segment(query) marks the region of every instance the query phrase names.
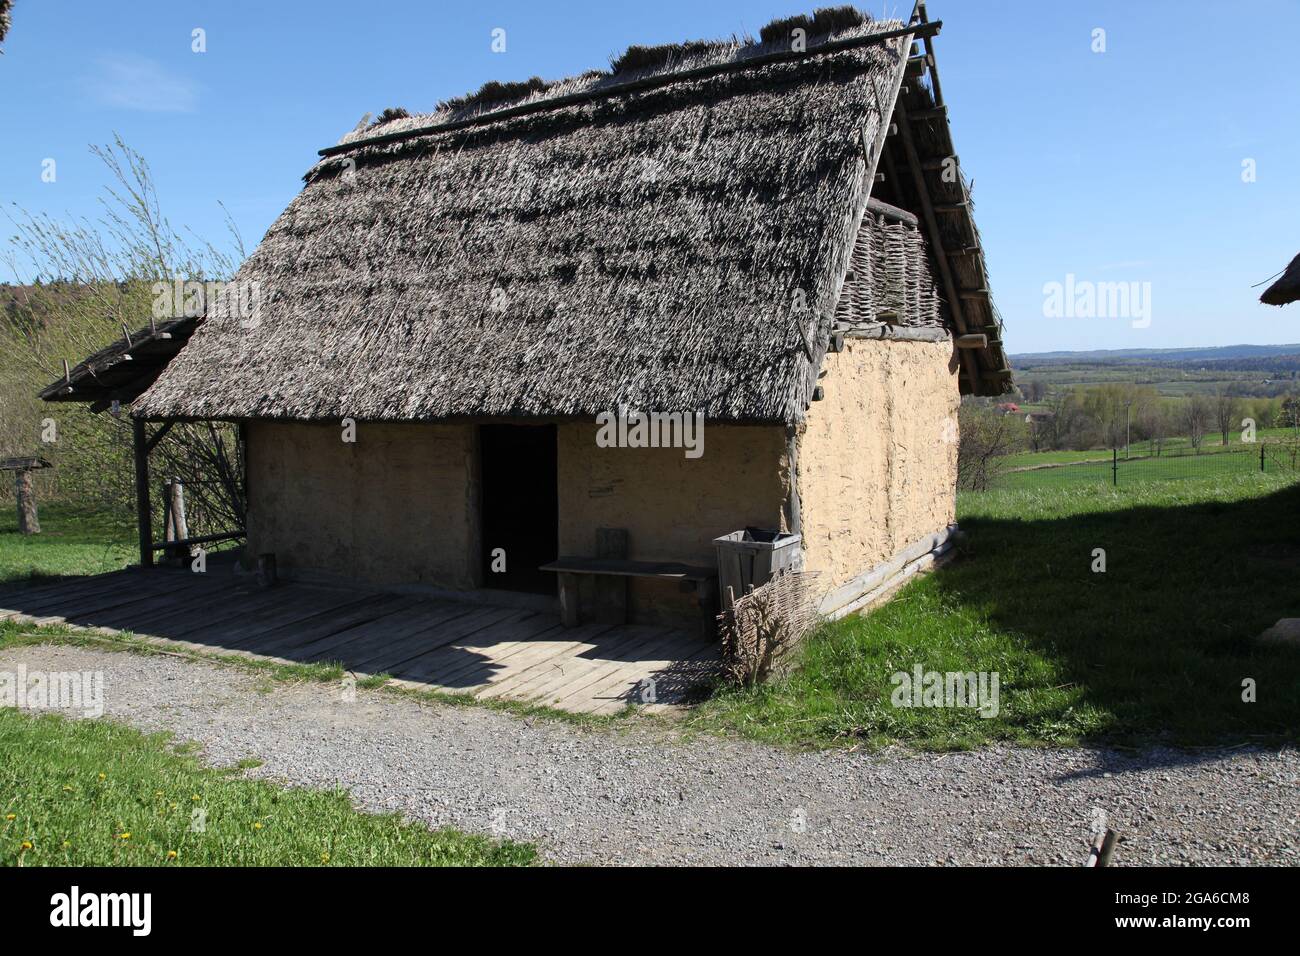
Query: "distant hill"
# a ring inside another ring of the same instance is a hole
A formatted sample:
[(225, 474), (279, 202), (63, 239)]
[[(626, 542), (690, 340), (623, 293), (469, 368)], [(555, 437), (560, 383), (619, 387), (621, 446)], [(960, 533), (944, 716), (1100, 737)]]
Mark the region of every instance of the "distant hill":
[(1260, 345), (1242, 345), (1216, 347), (1169, 349), (1134, 349), (1050, 352), (1013, 354), (1009, 357), (1013, 368), (1050, 365), (1179, 365), (1227, 360), (1260, 359), (1300, 355), (1300, 344)]

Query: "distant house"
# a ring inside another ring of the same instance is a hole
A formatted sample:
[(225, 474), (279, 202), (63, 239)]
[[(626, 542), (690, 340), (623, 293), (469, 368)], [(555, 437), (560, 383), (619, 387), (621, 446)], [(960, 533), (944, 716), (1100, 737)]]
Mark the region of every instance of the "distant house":
[(996, 405), (997, 411), (1004, 415), (1020, 413), (1020, 407), (1017, 403), (1011, 402), (1004, 402)]
[[(595, 556), (605, 528), (621, 531), (628, 561), (713, 564), (713, 538), (750, 526), (801, 533), (804, 567), (821, 572), (825, 613), (843, 612), (905, 563), (942, 546), (954, 527), (955, 416), (960, 394), (1003, 395), (1011, 384), (965, 179), (959, 174), (931, 51), (938, 24), (872, 20), (842, 7), (768, 25), (760, 42), (721, 41), (629, 50), (613, 69), (550, 83), (494, 84), (421, 117), (394, 111), (329, 146), (236, 278), (260, 289), (257, 314), (245, 316), (229, 301), (212, 310), (132, 411), (139, 420), (236, 420), (246, 434), (248, 551), (275, 554), (283, 574), (325, 573), (379, 583), (555, 591), (555, 578), (537, 569), (559, 556)], [(632, 582), (633, 619), (657, 620), (683, 611), (679, 582), (646, 576)], [(638, 415), (703, 427), (701, 452), (633, 438)]]
[(1033, 427), (1041, 426), (1050, 423), (1055, 417), (1053, 412), (1045, 410), (1043, 411), (1030, 411), (1025, 416), (1026, 423)]

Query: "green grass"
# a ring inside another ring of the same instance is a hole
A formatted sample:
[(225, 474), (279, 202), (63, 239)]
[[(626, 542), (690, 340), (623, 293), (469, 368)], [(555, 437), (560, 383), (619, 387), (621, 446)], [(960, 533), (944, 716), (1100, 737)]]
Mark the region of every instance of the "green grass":
[(237, 866), (361, 865), (508, 866), (533, 864), (537, 853), (531, 845), (495, 841), (447, 829), (435, 831), (386, 815), (358, 813), (344, 792), (286, 788), (241, 776), (255, 760), (225, 771), (202, 766), (186, 747), (174, 747), (164, 735), (149, 736), (106, 720), (70, 720), (51, 714), (36, 716), (0, 709), (0, 864), (79, 866), (194, 865)]
[[(1064, 485), (962, 495), (958, 514), (967, 538), (956, 561), (902, 589), (892, 602), (875, 611), (827, 625), (804, 646), (798, 668), (784, 680), (756, 690), (724, 689), (700, 708), (690, 723), (699, 729), (738, 733), (773, 743), (813, 746), (903, 741), (925, 748), (962, 748), (1002, 741), (1030, 744), (1165, 741), (1189, 746), (1300, 739), (1300, 650), (1259, 648), (1251, 639), (1282, 616), (1300, 616), (1300, 488), (1278, 476), (1256, 475), (1124, 485)], [(997, 671), (1000, 676), (1000, 714), (992, 720), (955, 708), (894, 708), (890, 676), (918, 665), (936, 671)], [(1257, 680), (1258, 702), (1242, 702), (1242, 679)], [(1092, 573), (1095, 548), (1106, 549), (1107, 572)]]
[(22, 536), (17, 531), (17, 515), (10, 502), (0, 514), (0, 582), (37, 578), (92, 574), (120, 569), (136, 558), (136, 532), (131, 516), (121, 517), (55, 504), (43, 504), (39, 506), (40, 535)]
[[(1208, 453), (1197, 455), (1178, 454), (1147, 458), (1118, 459), (1118, 484), (1124, 486), (1142, 483), (1207, 479), (1219, 479), (1260, 474), (1258, 453), (1238, 451), (1234, 454)], [(1108, 457), (1105, 461), (1082, 464), (1068, 464), (1057, 467), (1002, 472), (993, 480), (997, 488), (1007, 489), (1058, 488), (1064, 486), (1113, 484), (1115, 478), (1111, 461)], [(1276, 467), (1271, 460), (1266, 462), (1266, 468)]]

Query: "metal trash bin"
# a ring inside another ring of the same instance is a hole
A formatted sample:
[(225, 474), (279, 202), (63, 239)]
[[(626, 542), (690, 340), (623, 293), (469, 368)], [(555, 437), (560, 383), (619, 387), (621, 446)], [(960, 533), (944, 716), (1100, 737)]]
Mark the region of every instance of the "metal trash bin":
[(720, 602), (723, 610), (730, 610), (734, 597), (739, 597), (785, 571), (802, 567), (801, 534), (747, 527), (741, 530), (714, 539), (719, 575)]

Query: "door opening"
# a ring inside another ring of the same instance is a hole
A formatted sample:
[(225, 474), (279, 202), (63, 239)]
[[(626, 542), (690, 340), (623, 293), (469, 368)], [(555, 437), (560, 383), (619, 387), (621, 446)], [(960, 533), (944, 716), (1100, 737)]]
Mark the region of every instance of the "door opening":
[(537, 570), (540, 566), (558, 558), (557, 432), (555, 426), (481, 425), (480, 441), (482, 581), (485, 587), (554, 595), (556, 587), (554, 574)]

